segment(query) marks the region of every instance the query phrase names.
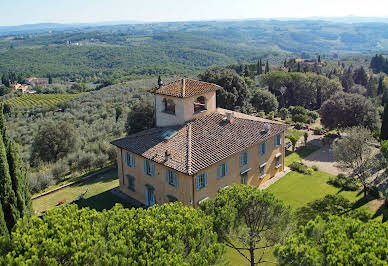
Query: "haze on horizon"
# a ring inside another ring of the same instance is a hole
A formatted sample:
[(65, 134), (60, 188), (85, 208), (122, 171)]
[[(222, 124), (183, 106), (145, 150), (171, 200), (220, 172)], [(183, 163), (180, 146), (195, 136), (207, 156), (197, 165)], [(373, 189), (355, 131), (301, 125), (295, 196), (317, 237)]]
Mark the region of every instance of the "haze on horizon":
[(0, 17), (0, 26), (5, 26), (40, 23), (83, 23), (125, 21), (153, 22), (158, 21), (182, 21), (205, 20), (240, 19), (263, 18), (298, 18), (321, 17), (343, 17), (348, 15), (363, 17), (388, 17), (388, 0), (371, 0), (367, 1), (361, 0), (296, 0), (292, 1), (288, 0), (242, 0), (238, 1), (232, 0), (154, 0), (139, 1), (129, 0), (71, 0), (63, 1), (41, 0), (1, 0), (1, 8), (6, 11)]

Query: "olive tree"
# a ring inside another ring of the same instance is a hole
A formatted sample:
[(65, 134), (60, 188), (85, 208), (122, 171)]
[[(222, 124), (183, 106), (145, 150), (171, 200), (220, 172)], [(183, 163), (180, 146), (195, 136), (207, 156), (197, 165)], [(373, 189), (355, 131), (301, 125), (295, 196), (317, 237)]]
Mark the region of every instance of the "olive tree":
[(227, 246), (235, 250), (248, 261), (251, 265), (255, 265), (259, 263), (272, 262), (263, 258), (267, 249), (282, 241), (292, 228), (292, 216), (290, 206), (285, 206), (283, 202), (275, 198), (273, 194), (266, 191), (262, 191), (255, 187), (234, 185), (230, 187), (222, 189), (218, 195), (213, 199), (207, 200), (200, 206), (203, 211), (213, 218), (214, 222), (213, 229), (217, 232), (219, 240)]
[(32, 144), (32, 156), (33, 164), (36, 164), (34, 160), (39, 159), (45, 162), (55, 162), (60, 159), (64, 157), (69, 153), (74, 151), (76, 147), (77, 141), (76, 131), (73, 125), (67, 122), (63, 121), (55, 124), (53, 120), (42, 125), (36, 135)]
[(374, 181), (374, 177), (379, 177), (380, 172), (386, 167), (386, 161), (384, 157), (376, 147), (375, 149), (376, 140), (374, 139), (370, 130), (364, 127), (356, 126), (358, 127), (347, 128), (343, 133), (343, 137), (335, 142), (332, 147), (334, 159), (338, 162), (340, 167), (348, 172), (347, 178), (352, 182), (361, 184), (364, 192), (365, 197), (369, 188)]

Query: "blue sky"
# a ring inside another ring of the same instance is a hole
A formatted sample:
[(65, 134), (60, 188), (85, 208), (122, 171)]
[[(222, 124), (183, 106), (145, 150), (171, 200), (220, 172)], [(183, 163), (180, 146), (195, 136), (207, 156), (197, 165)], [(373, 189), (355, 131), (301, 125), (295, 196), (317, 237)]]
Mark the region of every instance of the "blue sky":
[(388, 0), (271, 0), (0, 0), (1, 13), (0, 26), (27, 24), (47, 22), (71, 23), (80, 22), (129, 21), (171, 21), (194, 20), (235, 19), (254, 18), (304, 17), (319, 16), (332, 17), (353, 15), (360, 16), (388, 17)]

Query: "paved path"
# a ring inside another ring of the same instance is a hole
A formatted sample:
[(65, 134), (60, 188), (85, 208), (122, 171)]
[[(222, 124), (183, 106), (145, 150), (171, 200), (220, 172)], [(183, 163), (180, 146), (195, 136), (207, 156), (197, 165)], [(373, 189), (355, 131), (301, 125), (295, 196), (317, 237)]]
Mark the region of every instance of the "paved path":
[(261, 190), (268, 188), (269, 186), (273, 184), (279, 180), (283, 177), (290, 172), (291, 172), (291, 169), (289, 167), (285, 167), (285, 169), (281, 172), (279, 173), (275, 176), (267, 181), (262, 185), (258, 188)]
[(344, 173), (344, 171), (340, 169), (334, 159), (330, 149), (332, 145), (326, 145), (326, 146), (314, 152), (308, 156), (301, 161), (310, 167), (315, 164), (319, 169), (320, 170), (328, 173), (333, 175), (337, 175), (340, 173)]

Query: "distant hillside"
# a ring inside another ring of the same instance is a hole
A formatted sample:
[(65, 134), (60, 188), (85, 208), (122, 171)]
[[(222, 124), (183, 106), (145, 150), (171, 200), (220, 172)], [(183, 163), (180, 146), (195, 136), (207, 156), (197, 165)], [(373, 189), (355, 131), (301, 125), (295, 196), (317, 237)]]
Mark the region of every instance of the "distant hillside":
[[(194, 73), (212, 65), (224, 65), (242, 62), (251, 62), (261, 58), (278, 64), (288, 56), (314, 56), (318, 54), (335, 57), (339, 55), (371, 55), (378, 52), (383, 53), (388, 51), (388, 23), (340, 23), (316, 20), (291, 21), (269, 20), (247, 20), (242, 21), (177, 22), (171, 23), (135, 24), (95, 26), (96, 25), (73, 25), (53, 24), (25, 25), (12, 29), (21, 31), (50, 29), (50, 33), (12, 35), (0, 38), (0, 73), (12, 71), (29, 73), (41, 76), (52, 74), (56, 77), (93, 76), (112, 76), (116, 78), (123, 76), (168, 75)], [(6, 30), (0, 27), (0, 34)]]

